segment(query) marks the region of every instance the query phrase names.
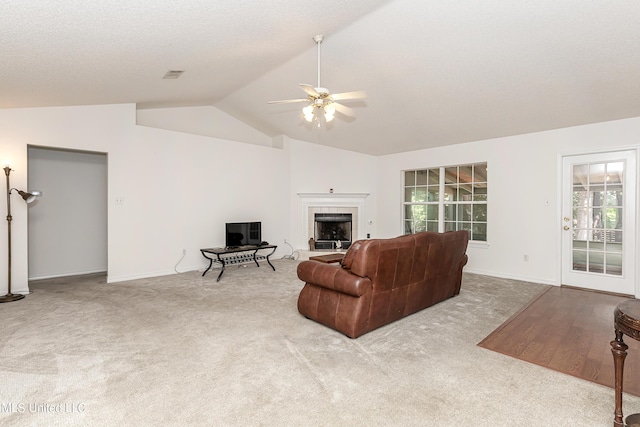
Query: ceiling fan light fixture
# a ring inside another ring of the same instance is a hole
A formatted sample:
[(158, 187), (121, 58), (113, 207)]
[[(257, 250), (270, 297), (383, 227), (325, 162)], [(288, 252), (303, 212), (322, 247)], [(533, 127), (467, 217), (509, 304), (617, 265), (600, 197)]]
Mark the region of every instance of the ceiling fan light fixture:
[(329, 104), (324, 107), (324, 114), (326, 122), (330, 122), (334, 119), (335, 115), (335, 107), (331, 104)]
[(309, 84), (299, 84), (299, 87), (306, 93), (307, 97), (298, 99), (290, 99), (275, 101), (266, 101), (270, 104), (284, 104), (300, 102), (308, 102), (308, 105), (302, 109), (304, 119), (310, 123), (317, 123), (318, 127), (323, 120), (326, 123), (331, 122), (335, 117), (336, 112), (348, 117), (353, 117), (353, 111), (349, 108), (336, 101), (361, 99), (366, 97), (366, 93), (361, 91), (337, 93), (332, 95), (328, 89), (321, 86), (320, 73), (320, 54), (321, 50), (320, 46), (323, 40), (323, 35), (317, 35), (312, 39), (316, 42), (318, 50), (318, 77), (317, 86), (313, 86)]
[(304, 117), (307, 122), (311, 122), (314, 120), (315, 112), (315, 108), (313, 104), (310, 104), (302, 109)]

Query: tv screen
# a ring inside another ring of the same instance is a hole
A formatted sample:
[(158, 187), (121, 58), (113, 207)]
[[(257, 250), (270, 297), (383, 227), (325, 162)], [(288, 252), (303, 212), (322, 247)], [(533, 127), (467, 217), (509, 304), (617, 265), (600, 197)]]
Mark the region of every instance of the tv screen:
[(258, 245), (262, 242), (261, 231), (261, 222), (238, 222), (236, 223), (226, 223), (226, 230), (225, 237), (226, 235), (225, 246), (228, 247), (235, 247), (249, 245)]

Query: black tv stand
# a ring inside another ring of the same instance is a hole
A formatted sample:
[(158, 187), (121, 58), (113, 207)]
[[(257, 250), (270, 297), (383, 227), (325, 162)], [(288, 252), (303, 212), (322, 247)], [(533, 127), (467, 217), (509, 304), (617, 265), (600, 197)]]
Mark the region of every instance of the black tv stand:
[[(203, 276), (211, 269), (214, 262), (221, 264), (221, 270), (216, 280), (219, 281), (225, 269), (225, 265), (249, 263), (253, 261), (259, 267), (258, 260), (266, 260), (270, 267), (275, 271), (275, 267), (271, 263), (269, 257), (276, 251), (277, 245), (246, 245), (244, 246), (217, 248), (210, 248), (200, 249), (203, 256), (209, 260), (209, 265), (202, 275)], [(258, 250), (271, 249), (271, 252), (258, 254)], [(207, 255), (215, 255), (215, 258)]]

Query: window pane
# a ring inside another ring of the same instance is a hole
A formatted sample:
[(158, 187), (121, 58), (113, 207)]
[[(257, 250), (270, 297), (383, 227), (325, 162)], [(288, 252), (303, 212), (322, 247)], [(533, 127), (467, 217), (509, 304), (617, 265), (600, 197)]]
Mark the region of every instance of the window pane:
[(485, 223), (474, 223), (473, 225), (473, 229), (471, 237), (472, 240), (481, 241), (486, 241), (486, 228), (487, 224)]
[(426, 185), (421, 187), (417, 187), (415, 188), (414, 199), (410, 201), (412, 202), (426, 202), (427, 200), (427, 189)]
[(573, 165), (573, 182), (574, 186), (579, 185), (586, 186), (588, 177), (588, 169), (589, 165)]
[(610, 252), (622, 252), (623, 230), (605, 230), (606, 236), (606, 250)]
[(426, 219), (432, 221), (437, 221), (438, 219), (438, 205), (427, 205), (426, 208)]
[(405, 186), (411, 186), (415, 185), (415, 171), (406, 171), (405, 174)]
[(444, 217), (445, 221), (455, 221), (457, 218), (457, 207), (459, 207), (455, 204), (449, 204), (444, 206)]
[(470, 185), (460, 185), (458, 192), (458, 200), (463, 201), (471, 201), (472, 199), (472, 189)]
[(404, 201), (407, 202), (412, 202), (414, 201), (415, 193), (415, 187), (406, 187), (405, 190), (405, 196)]
[(596, 252), (590, 251), (588, 254), (588, 271), (598, 273), (604, 273), (604, 254), (601, 252)]
[(473, 166), (474, 174), (474, 182), (487, 182), (487, 167), (486, 163), (482, 163), (484, 164), (476, 164)]
[(439, 200), (439, 187), (431, 186), (428, 187), (428, 193), (427, 197), (429, 202), (438, 202)]
[(457, 167), (447, 167), (449, 168), (445, 168), (445, 184), (452, 183), (456, 183), (458, 182), (457, 173)]
[(592, 199), (592, 206), (597, 207), (601, 206), (603, 205), (603, 201), (604, 199), (602, 191), (605, 189), (603, 187), (602, 190), (593, 192)]
[(608, 184), (622, 183), (623, 178), (624, 162), (614, 162), (606, 164), (606, 169), (607, 175), (606, 180)]
[(413, 234), (414, 232), (413, 225), (411, 221), (405, 221), (404, 224), (404, 233), (407, 234)]
[(573, 270), (580, 271), (586, 271), (586, 267), (587, 253), (586, 251), (577, 250), (573, 250)]
[(604, 184), (605, 180), (605, 163), (598, 163), (589, 165), (589, 185), (593, 186), (599, 184)]
[(439, 185), (440, 180), (439, 178), (440, 174), (439, 169), (431, 169), (429, 170), (428, 183), (431, 185)]
[(586, 191), (582, 191), (582, 187), (578, 187), (574, 186), (572, 203), (574, 207), (585, 207), (589, 204), (590, 194)]
[(461, 221), (471, 221), (472, 216), (471, 215), (472, 205), (470, 204), (459, 204), (458, 215), (458, 220)]
[(457, 185), (445, 185), (445, 196), (444, 200), (445, 202), (450, 201), (457, 201), (458, 199), (458, 190)]
[(445, 222), (445, 231), (456, 231), (456, 223), (454, 222)]
[(427, 224), (427, 230), (430, 231), (437, 232), (438, 230), (438, 222), (436, 221), (428, 221)]
[(412, 211), (413, 206), (411, 205), (405, 205), (404, 210), (405, 211), (404, 215), (404, 219), (409, 219), (409, 220), (413, 218)]
[(482, 183), (483, 184), (474, 184), (473, 189), (473, 200), (476, 201), (486, 201), (487, 199), (487, 189), (486, 184)]
[(416, 171), (416, 185), (427, 185), (427, 176), (428, 170), (420, 170)]
[(606, 274), (618, 275), (622, 275), (622, 256), (620, 253), (614, 254), (606, 254)]
[(418, 220), (424, 221), (426, 218), (426, 206), (424, 205), (409, 205), (410, 210), (410, 214), (407, 217), (407, 219), (411, 219), (415, 221)]
[(473, 174), (471, 165), (467, 166), (460, 166), (458, 169), (458, 182), (463, 183), (471, 183), (473, 179)]
[(473, 219), (474, 221), (485, 222), (487, 221), (487, 206), (484, 204), (475, 204), (477, 205), (473, 205)]
[(426, 231), (426, 221), (418, 221), (414, 223), (414, 227), (415, 233), (423, 232)]
[(607, 186), (606, 199), (606, 206), (622, 206), (623, 202), (623, 194), (622, 187), (618, 185)]
[(622, 226), (622, 208), (614, 208), (610, 207), (605, 209), (606, 213), (605, 222), (605, 228), (610, 229), (620, 229)]

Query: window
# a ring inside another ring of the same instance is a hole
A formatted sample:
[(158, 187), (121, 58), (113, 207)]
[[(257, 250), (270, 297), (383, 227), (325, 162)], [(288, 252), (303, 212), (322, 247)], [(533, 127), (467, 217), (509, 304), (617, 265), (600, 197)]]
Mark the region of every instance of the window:
[(404, 197), (403, 208), (404, 234), (410, 234), (425, 231), (445, 231), (466, 230), (470, 231), (470, 239), (476, 241), (487, 241), (487, 162), (474, 164), (404, 171)]

